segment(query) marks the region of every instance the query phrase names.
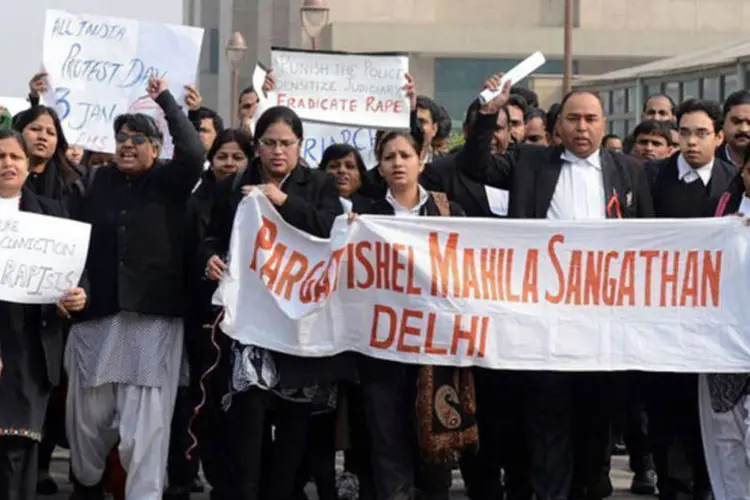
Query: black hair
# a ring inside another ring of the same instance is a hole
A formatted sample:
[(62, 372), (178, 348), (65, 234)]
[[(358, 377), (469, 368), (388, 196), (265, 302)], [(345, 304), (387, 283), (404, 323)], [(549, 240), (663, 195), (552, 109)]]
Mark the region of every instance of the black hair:
[(442, 106), (438, 106), (440, 110), (438, 120), (438, 129), (436, 134), (435, 139), (444, 139), (449, 137), (451, 133), (452, 127), (452, 122), (450, 117), (446, 109)]
[(221, 133), (224, 129), (223, 120), (217, 112), (209, 108), (204, 107), (200, 107), (195, 114), (195, 120), (194, 125), (197, 130), (199, 130), (202, 121), (206, 119), (211, 119), (213, 123), (214, 128), (217, 134)]
[(248, 94), (253, 93), (257, 95), (256, 91), (252, 85), (250, 85), (242, 90), (239, 95), (238, 100), (240, 103), (244, 96)]
[(13, 129), (22, 134), (24, 129), (43, 115), (48, 115), (51, 119), (55, 128), (57, 137), (57, 146), (48, 162), (53, 162), (57, 166), (56, 171), (57, 180), (63, 191), (56, 194), (62, 196), (78, 179), (80, 175), (71, 162), (67, 159), (66, 152), (68, 147), (68, 143), (65, 137), (58, 114), (54, 108), (40, 105), (32, 107), (17, 114), (13, 120)]
[(568, 101), (573, 97), (577, 95), (584, 95), (582, 94), (590, 95), (596, 98), (600, 105), (602, 109), (602, 114), (604, 110), (600, 95), (596, 91), (582, 90), (572, 90), (565, 95), (562, 100), (560, 106), (557, 118), (559, 118), (559, 115), (564, 108)]
[(668, 145), (672, 145), (673, 141), (670, 132), (671, 128), (669, 124), (670, 123), (653, 120), (645, 120), (638, 124), (633, 131), (632, 136), (635, 141), (640, 135), (653, 135), (661, 137), (666, 140)]
[(303, 136), (303, 126), (299, 117), (292, 109), (282, 106), (276, 106), (268, 109), (261, 115), (256, 124), (254, 138), (257, 142), (262, 137), (270, 126), (280, 122), (288, 125), (298, 140), (302, 142)]
[(28, 147), (22, 135), (18, 131), (11, 129), (2, 129), (0, 132), (0, 140), (15, 139), (28, 159), (29, 155), (30, 156)]
[(750, 105), (750, 91), (742, 89), (733, 93), (727, 97), (724, 103), (723, 112), (723, 116), (726, 117), (729, 113), (733, 107), (741, 105)]
[(527, 123), (533, 119), (538, 118), (542, 120), (542, 123), (546, 123), (546, 119), (547, 115), (544, 110), (534, 107), (529, 107), (526, 112), (524, 116), (524, 122)]
[(378, 162), (380, 162), (385, 145), (395, 139), (401, 137), (406, 139), (412, 146), (418, 157), (421, 153), (423, 144), (416, 138), (411, 135), (408, 131), (402, 130), (390, 130), (383, 133), (376, 152)]
[(512, 86), (510, 90), (510, 95), (517, 95), (523, 98), (529, 107), (538, 108), (539, 106), (538, 95), (532, 90), (525, 87), (517, 86)]
[(529, 107), (527, 102), (521, 95), (515, 94), (511, 94), (506, 105), (508, 107), (514, 106), (520, 109), (524, 116)]
[(416, 108), (419, 109), (425, 109), (429, 111), (431, 119), (433, 123), (438, 123), (440, 116), (440, 106), (432, 99), (426, 96), (420, 95), (417, 97)]
[(684, 115), (693, 113), (702, 112), (706, 114), (710, 118), (713, 123), (714, 133), (721, 132), (723, 117), (722, 109), (718, 102), (710, 100), (704, 100), (696, 98), (692, 98), (681, 103), (677, 110), (676, 115), (678, 125)]
[(349, 144), (340, 143), (336, 144), (333, 144), (325, 149), (319, 164), (321, 169), (327, 169), (328, 164), (332, 161), (339, 160), (351, 154), (354, 155), (356, 165), (361, 179), (364, 179), (367, 170), (361, 155), (357, 149)]
[(602, 146), (604, 146), (607, 142), (608, 141), (614, 139), (622, 141), (622, 139), (619, 135), (615, 134), (606, 134), (602, 139)]
[(236, 142), (241, 150), (244, 152), (248, 159), (248, 163), (254, 156), (254, 149), (251, 140), (241, 131), (233, 129), (226, 129), (219, 132), (212, 144), (207, 154), (207, 160), (211, 163), (221, 147), (227, 143)]
[(162, 132), (154, 118), (148, 115), (141, 113), (134, 113), (130, 114), (122, 114), (117, 117), (114, 122), (114, 130), (115, 134), (119, 133), (123, 127), (127, 126), (128, 129), (136, 133), (143, 134), (153, 144), (159, 146), (163, 145), (164, 137)]
[(550, 135), (554, 133), (555, 126), (559, 117), (561, 107), (561, 103), (554, 103), (548, 108), (545, 124), (545, 128), (546, 132)]
[(669, 95), (660, 93), (656, 93), (649, 96), (647, 98), (644, 102), (642, 112), (646, 112), (648, 103), (651, 99), (658, 98), (664, 98), (669, 102), (671, 111), (674, 115), (676, 106), (675, 102)]

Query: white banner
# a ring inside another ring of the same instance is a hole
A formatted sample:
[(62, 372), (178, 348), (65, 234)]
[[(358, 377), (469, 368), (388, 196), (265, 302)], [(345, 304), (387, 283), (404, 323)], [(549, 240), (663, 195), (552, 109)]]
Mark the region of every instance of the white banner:
[(0, 97), (0, 108), (4, 108), (8, 110), (13, 117), (18, 113), (22, 112), (30, 107), (30, 103), (26, 99), (22, 98), (10, 97)]
[(271, 52), (271, 64), (276, 80), (276, 90), (273, 104), (286, 106), (292, 109), (304, 120), (343, 125), (351, 125), (378, 128), (390, 128), (407, 129), (409, 125), (409, 103), (402, 88), (406, 85), (405, 75), (408, 71), (408, 55), (353, 54), (299, 51), (275, 48)]
[(86, 262), (91, 225), (79, 222), (35, 214), (1, 209), (0, 214), (0, 265), (2, 269), (0, 276), (0, 300), (18, 303), (35, 304), (55, 303), (71, 288), (78, 286)]
[(343, 216), (337, 220), (331, 241), (314, 238), (288, 226), (264, 197), (253, 193), (240, 204), (231, 240), (229, 276), (223, 280), (215, 299), (226, 307), (225, 332), (242, 342), (300, 356), (323, 356), (349, 350), (384, 359), (433, 364), (533, 370), (635, 370), (689, 372), (750, 372), (750, 230), (739, 217), (693, 220), (638, 220), (571, 222), (435, 218), (361, 217), (350, 226)]
[(125, 113), (144, 113), (156, 118), (166, 140), (162, 150), (162, 158), (170, 158), (173, 153), (173, 146), (161, 108), (146, 94), (146, 86), (151, 75), (166, 78), (171, 92), (180, 103), (184, 98), (184, 85), (195, 83), (203, 33), (203, 28), (138, 21), (131, 19), (82, 14), (72, 14), (56, 10), (47, 10), (43, 49), (43, 64), (54, 92), (54, 96), (45, 96), (45, 102), (57, 108), (61, 117), (64, 131), (69, 143), (99, 152), (113, 153), (115, 149), (113, 125), (116, 116)]

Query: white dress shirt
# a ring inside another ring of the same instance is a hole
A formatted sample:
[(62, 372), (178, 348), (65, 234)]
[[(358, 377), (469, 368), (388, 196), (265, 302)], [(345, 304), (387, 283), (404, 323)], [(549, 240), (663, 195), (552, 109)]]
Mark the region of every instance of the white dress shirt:
[(558, 181), (547, 214), (547, 219), (556, 220), (601, 220), (606, 218), (606, 204), (599, 149), (586, 158), (578, 158), (566, 149), (561, 156), (563, 163)]
[(705, 187), (710, 182), (714, 161), (714, 159), (708, 164), (698, 168), (691, 167), (684, 158), (681, 153), (677, 158), (678, 176), (679, 180), (683, 181), (684, 183), (689, 184), (699, 179), (700, 179)]
[(394, 197), (390, 189), (388, 189), (385, 199), (393, 208), (395, 217), (406, 217), (419, 216), (421, 209), (429, 199), (429, 195), (425, 189), (420, 185), (418, 185), (419, 195), (419, 203), (410, 209), (403, 207)]
[(744, 194), (740, 203), (740, 205), (738, 209), (738, 213), (742, 214), (747, 217), (750, 217), (750, 199), (747, 194)]
[(10, 212), (18, 212), (20, 209), (20, 200), (21, 196), (20, 195), (10, 198), (6, 198), (0, 197), (0, 210)]
[(353, 206), (352, 202), (349, 200), (343, 197), (339, 197), (343, 212), (345, 214), (352, 212)]

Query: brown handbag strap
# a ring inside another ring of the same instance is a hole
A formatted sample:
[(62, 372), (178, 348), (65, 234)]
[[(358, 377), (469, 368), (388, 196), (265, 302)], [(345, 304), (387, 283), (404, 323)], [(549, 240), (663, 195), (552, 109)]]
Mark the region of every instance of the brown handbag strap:
[(441, 216), (450, 216), (450, 204), (446, 194), (442, 192), (430, 191), (429, 193), (436, 205)]

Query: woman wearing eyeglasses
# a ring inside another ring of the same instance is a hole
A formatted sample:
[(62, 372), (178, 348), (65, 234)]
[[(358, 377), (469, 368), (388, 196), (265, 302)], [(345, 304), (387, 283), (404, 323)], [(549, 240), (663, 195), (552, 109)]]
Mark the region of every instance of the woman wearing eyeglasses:
[[(262, 446), (269, 423), (269, 408), (274, 410), (275, 437), (267, 455), (269, 460), (264, 466), (268, 489), (262, 496), (276, 500), (287, 500), (292, 497), (298, 472), (303, 458), (312, 409), (325, 403), (335, 405), (335, 382), (352, 377), (354, 368), (351, 356), (347, 354), (330, 358), (304, 358), (274, 353), (234, 342), (231, 355), (234, 360), (250, 358), (258, 362), (249, 367), (243, 363), (236, 363), (231, 375), (231, 404), (228, 415), (234, 422), (234, 484), (232, 490), (239, 500), (254, 500), (259, 499)], [(235, 212), (243, 196), (254, 190), (263, 192), (283, 219), (298, 229), (321, 238), (329, 237), (334, 220), (342, 211), (334, 177), (321, 170), (314, 170), (301, 165), (300, 148), (303, 137), (302, 122), (293, 111), (282, 106), (267, 109), (257, 121), (254, 134), (258, 155), (244, 171), (234, 175), (217, 186), (208, 234), (203, 246), (207, 278), (219, 280), (227, 267), (223, 256), (227, 254)]]
[[(735, 374), (715, 374), (701, 375), (699, 381), (699, 394), (701, 429), (707, 467), (712, 489), (716, 499), (750, 499), (750, 373), (737, 373)], [(714, 214), (718, 216), (733, 215), (750, 216), (750, 147), (745, 152), (743, 167), (722, 196), (716, 200)]]
[(120, 115), (114, 122), (116, 148), (113, 162), (97, 169), (87, 193), (72, 205), (76, 218), (92, 225), (86, 269), (90, 284), (90, 300), (79, 323), (72, 326), (65, 354), (65, 364), (69, 378), (66, 428), (71, 447), (72, 471), (77, 481), (76, 491), (82, 498), (103, 499), (102, 477), (109, 452), (117, 443), (120, 460), (126, 472), (125, 499), (161, 500), (164, 488), (171, 419), (175, 402), (183, 355), (184, 269), (184, 215), (189, 197), (202, 172), (205, 153), (200, 137), (170, 92), (164, 79), (151, 78), (146, 89), (147, 93), (163, 110), (174, 146), (174, 154), (171, 160), (162, 163), (159, 158), (165, 138), (154, 118), (139, 113)]

